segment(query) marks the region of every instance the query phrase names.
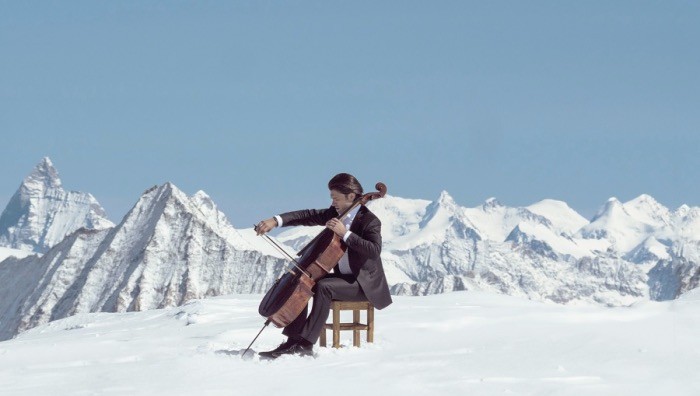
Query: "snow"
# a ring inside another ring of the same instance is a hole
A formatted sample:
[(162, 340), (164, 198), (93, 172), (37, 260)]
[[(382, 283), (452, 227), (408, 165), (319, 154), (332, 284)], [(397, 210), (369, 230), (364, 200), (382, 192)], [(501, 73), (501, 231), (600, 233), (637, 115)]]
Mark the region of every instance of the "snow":
[(658, 228), (671, 224), (671, 213), (668, 208), (665, 207), (659, 203), (652, 197), (646, 194), (643, 194), (634, 199), (624, 203), (625, 210), (633, 217), (647, 224), (653, 225)]
[[(679, 230), (675, 231), (682, 238), (689, 240), (700, 241), (700, 207), (694, 207), (691, 208), (686, 205), (683, 205), (674, 213), (673, 217)], [(673, 231), (669, 231), (668, 234), (673, 235)]]
[(44, 253), (71, 233), (83, 227), (93, 229), (106, 229), (115, 225), (107, 219), (105, 211), (91, 194), (64, 190), (57, 171), (49, 158), (45, 157), (24, 180), (0, 216), (0, 246)]
[(523, 222), (529, 222), (539, 224), (544, 224), (553, 229), (553, 225), (550, 220), (543, 216), (535, 213), (526, 208), (512, 208), (503, 205), (494, 198), (489, 198), (485, 203), (478, 207), (472, 208), (461, 208), (463, 213), (481, 234), (491, 241), (499, 242), (503, 242), (518, 225)]
[(15, 249), (4, 247), (0, 247), (0, 262), (1, 262), (9, 257), (23, 258), (37, 253), (30, 251), (25, 250)]
[[(509, 295), (569, 304), (595, 302), (604, 305), (629, 305), (641, 299), (671, 299), (698, 286), (697, 270), (700, 265), (700, 208), (685, 205), (672, 212), (646, 194), (623, 204), (612, 197), (590, 224), (564, 202), (546, 199), (525, 207), (506, 207), (493, 198), (474, 208), (461, 207), (445, 190), (433, 201), (387, 196), (367, 204), (382, 221), (383, 250), (382, 257), (387, 278), (393, 294), (421, 295), (463, 290), (499, 292)], [(100, 231), (90, 230), (105, 213), (89, 193), (66, 193), (50, 160), (46, 159), (26, 179), (0, 218), (0, 227), (10, 231), (0, 236), (0, 246), (15, 247), (15, 242), (35, 251), (39, 240), (47, 254), (20, 259), (9, 258), (0, 264), (0, 339), (8, 339), (20, 331), (77, 313), (143, 310), (175, 306), (194, 299), (233, 293), (256, 293), (265, 292), (290, 262), (250, 228), (236, 229), (207, 194), (200, 190), (190, 197), (170, 182), (147, 190), (117, 227), (108, 222)], [(316, 235), (323, 227), (299, 227), (273, 233), (292, 255)], [(29, 228), (24, 220), (33, 219)]]
[(409, 222), (411, 225), (408, 232), (394, 238), (383, 238), (383, 249), (390, 250), (408, 250), (417, 246), (439, 243), (445, 239), (446, 234), (454, 222), (462, 222), (467, 227), (472, 227), (474, 226), (461, 216), (461, 210), (450, 195), (445, 191), (443, 191), (437, 201), (429, 203), (422, 212), (415, 211), (415, 215), (421, 212), (422, 216), (417, 224), (411, 224), (414, 222)]
[(9, 259), (0, 263), (0, 340), (10, 338), (19, 332), (46, 322), (79, 313), (103, 311), (113, 312), (136, 311), (180, 305), (192, 299), (235, 293), (260, 293), (267, 290), (285, 268), (286, 261), (257, 251), (255, 244), (265, 246), (262, 238), (238, 231), (229, 224), (226, 218), (202, 192), (189, 197), (170, 183), (147, 190), (118, 226), (103, 230), (90, 230), (83, 228), (71, 234), (41, 257), (33, 256), (22, 259)]
[(503, 205), (494, 198), (489, 198), (481, 206), (473, 208), (462, 208), (465, 214), (485, 237), (490, 240), (499, 242), (503, 242), (520, 220), (517, 216), (513, 216), (513, 211)]
[[(404, 235), (417, 231), (419, 228), (419, 224), (425, 214), (426, 209), (431, 201), (419, 199), (410, 199), (387, 195), (381, 199), (370, 201), (367, 206), (382, 222), (382, 236), (384, 240), (392, 240)], [(442, 192), (441, 197), (447, 196), (447, 192)]]
[(571, 208), (565, 202), (551, 199), (545, 199), (536, 203), (526, 207), (530, 211), (538, 215), (545, 217), (563, 231), (571, 235), (575, 234), (578, 230), (590, 222)]
[(290, 254), (294, 255), (305, 246), (325, 228), (321, 226), (314, 226), (304, 227), (301, 226), (297, 227), (289, 227), (278, 233), (276, 240), (290, 247), (292, 251), (287, 250)]
[(532, 224), (524, 222), (518, 224), (518, 228), (521, 233), (531, 236), (535, 240), (543, 242), (550, 246), (556, 252), (570, 255), (576, 258), (579, 258), (592, 255), (591, 251), (584, 248), (579, 245), (573, 240), (562, 237), (553, 233), (551, 229), (541, 224)]
[(668, 253), (667, 246), (661, 243), (654, 237), (650, 237), (643, 243), (643, 247), (648, 251), (654, 255), (659, 259), (666, 260), (671, 259), (671, 257)]
[[(579, 231), (580, 237), (592, 239), (607, 239), (616, 250), (624, 254), (640, 244), (649, 236), (653, 234), (656, 224), (650, 224), (630, 214), (627, 207), (614, 197), (609, 199), (607, 203), (598, 213), (591, 222)], [(644, 216), (644, 220), (648, 220), (648, 216)]]
[[(627, 308), (605, 308), (597, 306), (568, 306), (535, 302), (502, 295), (470, 292), (458, 292), (422, 297), (395, 296), (393, 305), (376, 313), (375, 343), (351, 348), (351, 332), (341, 333), (342, 349), (314, 347), (316, 358), (286, 356), (274, 361), (244, 360), (237, 356), (216, 353), (221, 350), (242, 350), (262, 327), (263, 319), (256, 314), (261, 295), (236, 295), (193, 301), (182, 307), (141, 312), (81, 314), (34, 328), (9, 341), (0, 342), (0, 387), (4, 396), (73, 394), (188, 395), (239, 395), (308, 394), (310, 389), (332, 390), (335, 396), (364, 394), (399, 395), (490, 395), (501, 394), (528, 395), (696, 395), (700, 390), (700, 340), (696, 335), (700, 320), (700, 295), (694, 291), (673, 302), (643, 302)], [(259, 351), (276, 347), (283, 339), (279, 329), (269, 326), (253, 347)]]
[[(669, 257), (668, 245), (690, 241), (700, 241), (700, 208), (693, 208), (683, 205), (673, 212), (645, 193), (634, 199), (624, 203), (613, 197), (601, 209), (591, 222), (580, 230), (577, 236), (591, 240), (596, 239), (609, 243), (610, 247), (621, 255), (633, 256), (641, 248), (648, 247), (653, 254), (660, 258)], [(660, 243), (663, 239), (669, 243)]]

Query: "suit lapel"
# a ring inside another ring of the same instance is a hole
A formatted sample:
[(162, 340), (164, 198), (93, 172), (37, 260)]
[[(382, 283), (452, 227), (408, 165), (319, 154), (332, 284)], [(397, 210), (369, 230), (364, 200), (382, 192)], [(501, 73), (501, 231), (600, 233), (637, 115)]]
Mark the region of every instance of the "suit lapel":
[(354, 233), (357, 233), (362, 230), (363, 226), (362, 225), (362, 219), (364, 215), (368, 209), (363, 205), (362, 204), (352, 223), (350, 227), (350, 231)]

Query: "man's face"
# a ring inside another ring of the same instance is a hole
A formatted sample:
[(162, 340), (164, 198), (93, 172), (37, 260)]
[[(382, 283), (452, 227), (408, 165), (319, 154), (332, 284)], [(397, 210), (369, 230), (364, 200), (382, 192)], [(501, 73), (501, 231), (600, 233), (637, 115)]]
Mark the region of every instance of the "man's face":
[(356, 194), (352, 193), (346, 195), (336, 190), (330, 190), (330, 196), (332, 200), (332, 206), (335, 207), (339, 214), (348, 209), (353, 204)]

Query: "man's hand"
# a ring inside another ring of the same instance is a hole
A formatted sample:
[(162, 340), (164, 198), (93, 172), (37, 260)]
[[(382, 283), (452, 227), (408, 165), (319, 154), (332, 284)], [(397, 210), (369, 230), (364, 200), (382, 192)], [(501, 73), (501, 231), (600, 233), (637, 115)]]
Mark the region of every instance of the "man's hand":
[(271, 219), (264, 220), (260, 222), (256, 225), (255, 230), (258, 236), (262, 235), (268, 232), (277, 226), (277, 222), (275, 218), (269, 218)]
[(335, 233), (342, 238), (345, 234), (347, 230), (343, 222), (336, 218), (333, 218), (326, 223), (326, 227), (330, 229)]

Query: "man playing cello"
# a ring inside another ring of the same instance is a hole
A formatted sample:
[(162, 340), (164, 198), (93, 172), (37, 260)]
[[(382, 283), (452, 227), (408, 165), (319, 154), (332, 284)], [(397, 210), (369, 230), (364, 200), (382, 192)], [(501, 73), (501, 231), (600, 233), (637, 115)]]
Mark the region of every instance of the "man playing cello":
[(315, 283), (311, 313), (307, 318), (308, 306), (304, 308), (300, 315), (284, 328), (283, 334), (289, 338), (274, 350), (258, 353), (261, 357), (273, 359), (286, 354), (310, 355), (328, 317), (332, 300), (347, 301), (370, 301), (376, 308), (381, 310), (392, 303), (380, 256), (382, 245), (380, 220), (364, 205), (358, 205), (340, 221), (337, 217), (352, 206), (356, 199), (362, 196), (363, 188), (355, 177), (346, 173), (339, 173), (328, 182), (332, 204), (328, 209), (312, 209), (295, 211), (281, 214), (260, 222), (256, 228), (258, 236), (264, 234), (277, 226), (308, 226), (323, 225), (339, 236), (348, 248), (332, 272)]

